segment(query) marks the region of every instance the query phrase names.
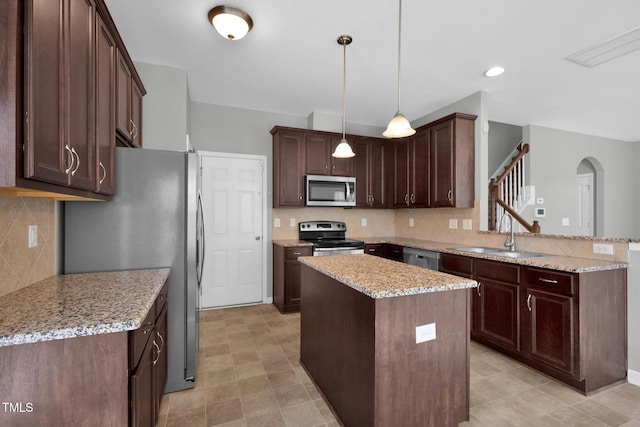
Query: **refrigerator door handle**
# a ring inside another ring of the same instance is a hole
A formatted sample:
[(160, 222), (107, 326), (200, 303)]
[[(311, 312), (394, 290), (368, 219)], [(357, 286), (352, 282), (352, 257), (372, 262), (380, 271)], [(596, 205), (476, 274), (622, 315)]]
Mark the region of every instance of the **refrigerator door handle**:
[(197, 232), (198, 233), (197, 240), (198, 241), (196, 254), (197, 272), (197, 278), (198, 288), (201, 289), (201, 284), (204, 266), (205, 248), (205, 224), (203, 204), (202, 199), (201, 193), (202, 192), (198, 191), (198, 207), (197, 205), (198, 218), (200, 225)]

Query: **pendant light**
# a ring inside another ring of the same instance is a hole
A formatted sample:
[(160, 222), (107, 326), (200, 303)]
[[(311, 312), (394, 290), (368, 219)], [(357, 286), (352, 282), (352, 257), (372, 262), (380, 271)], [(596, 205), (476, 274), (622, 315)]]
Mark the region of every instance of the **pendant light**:
[(402, 0), (399, 0), (398, 39), (398, 61), (397, 104), (397, 111), (389, 123), (387, 129), (383, 132), (383, 136), (390, 138), (400, 138), (413, 135), (416, 131), (411, 126), (405, 116), (400, 113), (400, 80), (401, 58), (401, 28), (402, 6)]
[(352, 37), (347, 35), (340, 35), (337, 39), (337, 43), (343, 46), (343, 92), (342, 90), (343, 100), (342, 125), (342, 138), (332, 155), (333, 157), (340, 158), (350, 158), (356, 156), (345, 137), (346, 113), (346, 46), (352, 42)]

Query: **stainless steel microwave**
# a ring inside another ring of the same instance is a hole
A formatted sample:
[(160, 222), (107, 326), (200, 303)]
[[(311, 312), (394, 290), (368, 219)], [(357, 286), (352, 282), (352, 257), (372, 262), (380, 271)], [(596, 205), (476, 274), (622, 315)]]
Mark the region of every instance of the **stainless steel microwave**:
[(351, 207), (355, 206), (356, 200), (355, 195), (356, 189), (356, 185), (355, 177), (332, 176), (312, 175), (306, 175), (305, 180), (305, 206), (345, 207)]

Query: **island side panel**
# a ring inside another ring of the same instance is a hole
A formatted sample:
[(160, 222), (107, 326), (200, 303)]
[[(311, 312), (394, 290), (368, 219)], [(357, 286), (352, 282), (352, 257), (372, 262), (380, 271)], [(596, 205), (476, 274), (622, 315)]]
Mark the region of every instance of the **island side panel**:
[(41, 426), (94, 425), (98, 421), (104, 425), (128, 426), (128, 386), (127, 331), (0, 347), (0, 396), (4, 402), (13, 404), (13, 411), (10, 406), (0, 408), (0, 426)]
[[(470, 290), (464, 289), (380, 299), (376, 301), (376, 426), (400, 425), (405, 427), (452, 426), (469, 419), (469, 404), (470, 340), (469, 336), (470, 318)], [(435, 339), (416, 344), (416, 326), (435, 324)]]
[(301, 308), (301, 363), (314, 380), (345, 425), (352, 427), (374, 427), (374, 389), (375, 372), (374, 368), (375, 350), (375, 300), (305, 265), (302, 265)]

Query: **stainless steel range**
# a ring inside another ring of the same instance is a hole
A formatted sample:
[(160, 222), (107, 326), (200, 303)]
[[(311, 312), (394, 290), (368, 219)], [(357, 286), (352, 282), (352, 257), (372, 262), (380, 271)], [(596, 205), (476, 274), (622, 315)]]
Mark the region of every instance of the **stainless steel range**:
[(364, 254), (364, 242), (345, 238), (347, 229), (345, 222), (333, 221), (305, 221), (299, 223), (299, 239), (313, 243), (313, 256), (337, 255), (346, 254)]

